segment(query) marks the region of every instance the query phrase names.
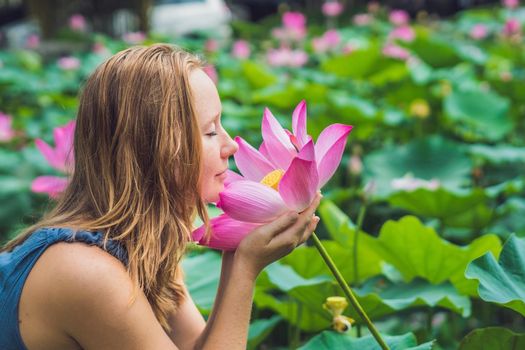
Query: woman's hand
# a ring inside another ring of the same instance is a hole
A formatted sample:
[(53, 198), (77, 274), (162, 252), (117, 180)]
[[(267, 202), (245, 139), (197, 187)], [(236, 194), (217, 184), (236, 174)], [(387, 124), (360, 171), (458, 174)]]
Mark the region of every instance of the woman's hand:
[(266, 266), (288, 254), (299, 245), (305, 242), (310, 236), (315, 229), (320, 218), (314, 215), (315, 211), (319, 204), (322, 196), (318, 193), (308, 208), (305, 209), (302, 213), (288, 212), (280, 216), (274, 221), (270, 223), (259, 227), (254, 230), (243, 239), (235, 252), (236, 263), (241, 264), (244, 268), (245, 272), (255, 279), (258, 275)]

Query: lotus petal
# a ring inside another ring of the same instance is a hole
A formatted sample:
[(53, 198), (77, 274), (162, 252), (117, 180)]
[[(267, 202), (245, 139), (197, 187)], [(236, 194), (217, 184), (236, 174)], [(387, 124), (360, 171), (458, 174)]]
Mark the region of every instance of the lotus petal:
[(279, 192), (284, 202), (289, 208), (300, 212), (309, 206), (315, 196), (318, 189), (319, 181), (316, 162), (295, 157), (290, 166), (283, 176), (279, 184)]
[(49, 145), (41, 139), (35, 139), (35, 143), (38, 149), (44, 156), (48, 163), (54, 168), (65, 173), (66, 169), (66, 160), (63, 156), (58, 153)]
[(247, 222), (263, 223), (268, 222), (285, 212), (287, 208), (278, 192), (267, 186), (257, 182), (246, 180), (236, 181), (228, 185), (219, 195), (220, 199), (217, 206), (234, 219)]
[(292, 130), (300, 150), (308, 141), (307, 130), (307, 109), (305, 100), (302, 100), (297, 106), (294, 111), (292, 115)]
[(341, 160), (346, 143), (347, 137), (353, 127), (348, 125), (340, 124), (332, 124), (323, 130), (319, 136), (315, 147), (316, 159), (318, 167), (319, 179), (319, 187), (323, 187), (333, 175), (335, 172)]
[(204, 225), (193, 231), (193, 239), (201, 245), (207, 246), (215, 249), (231, 251), (236, 249), (243, 238), (253, 230), (262, 224), (244, 222), (233, 219), (225, 214), (219, 216), (210, 220), (211, 234), (209, 241), (206, 241), (204, 237), (205, 231)]
[(225, 180), (225, 186), (227, 186), (233, 182), (241, 180), (244, 180), (244, 178), (240, 175), (229, 169), (226, 172), (227, 176)]
[(68, 184), (68, 180), (67, 178), (52, 176), (40, 176), (33, 180), (31, 186), (31, 190), (36, 193), (47, 193), (51, 198), (55, 198), (63, 192), (66, 188)]
[[(259, 147), (259, 152), (268, 160), (271, 162), (271, 157), (270, 159), (269, 153), (265, 145), (264, 140)], [(272, 163), (273, 164), (276, 169), (277, 167), (276, 165)]]
[(259, 182), (261, 180), (269, 173), (275, 169), (273, 165), (256, 149), (243, 139), (241, 137), (237, 136), (235, 140), (239, 146), (238, 151), (234, 155), (235, 162), (239, 170), (246, 179)]
[(291, 142), (289, 137), (277, 120), (272, 114), (268, 108), (265, 108), (262, 125), (262, 135), (269, 158), (276, 167), (286, 170), (297, 152)]
[(308, 161), (314, 161), (316, 160), (315, 156), (315, 147), (313, 142), (314, 141), (310, 139), (302, 148), (298, 154), (297, 157)]

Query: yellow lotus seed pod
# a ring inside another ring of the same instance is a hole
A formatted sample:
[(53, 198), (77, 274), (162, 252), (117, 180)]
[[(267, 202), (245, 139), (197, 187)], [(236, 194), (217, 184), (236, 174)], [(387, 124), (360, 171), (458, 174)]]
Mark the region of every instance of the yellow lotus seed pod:
[(416, 99), (411, 103), (410, 108), (410, 114), (416, 117), (423, 119), (427, 118), (430, 114), (430, 107), (426, 101), (421, 99)]
[(341, 315), (344, 310), (348, 305), (346, 298), (337, 296), (331, 296), (333, 297), (328, 297), (323, 305), (323, 308), (330, 312), (334, 317), (337, 316)]
[(333, 329), (340, 333), (348, 332), (351, 328), (353, 323), (355, 323), (355, 320), (351, 318), (341, 315), (340, 315), (333, 318), (332, 325)]
[(278, 186), (280, 181), (284, 174), (284, 171), (281, 169), (277, 169), (267, 174), (260, 182), (261, 183), (270, 187), (276, 190), (278, 190)]

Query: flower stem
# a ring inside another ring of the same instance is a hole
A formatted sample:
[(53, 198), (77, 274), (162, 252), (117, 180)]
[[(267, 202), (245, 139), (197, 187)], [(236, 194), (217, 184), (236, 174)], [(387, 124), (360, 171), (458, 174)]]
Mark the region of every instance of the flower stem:
[(373, 324), (368, 316), (361, 306), (350, 288), (335, 265), (333, 261), (328, 253), (317, 236), (314, 231), (311, 236), (317, 249), (334, 276), (343, 290), (346, 296), (350, 301), (352, 305), (361, 318), (366, 324), (368, 328), (380, 346), (384, 350), (391, 350), (382, 338), (380, 334)]

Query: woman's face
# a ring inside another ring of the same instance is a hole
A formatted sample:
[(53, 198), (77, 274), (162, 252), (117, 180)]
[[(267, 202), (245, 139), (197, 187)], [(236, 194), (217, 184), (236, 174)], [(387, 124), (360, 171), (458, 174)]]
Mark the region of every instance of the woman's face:
[(228, 167), (228, 158), (234, 154), (237, 150), (238, 146), (224, 129), (221, 124), (221, 115), (222, 107), (216, 87), (210, 78), (200, 69), (195, 69), (190, 74), (189, 78), (194, 100), (194, 104), (200, 129), (203, 148), (201, 175), (202, 182), (201, 185), (202, 190), (201, 197), (208, 202), (217, 202), (219, 198), (218, 194), (223, 190), (226, 177), (225, 171)]

